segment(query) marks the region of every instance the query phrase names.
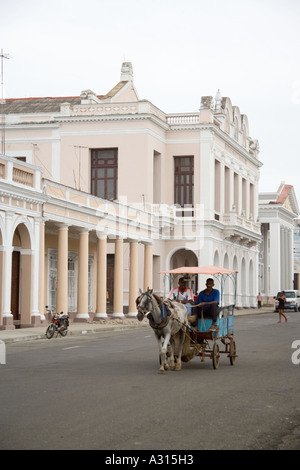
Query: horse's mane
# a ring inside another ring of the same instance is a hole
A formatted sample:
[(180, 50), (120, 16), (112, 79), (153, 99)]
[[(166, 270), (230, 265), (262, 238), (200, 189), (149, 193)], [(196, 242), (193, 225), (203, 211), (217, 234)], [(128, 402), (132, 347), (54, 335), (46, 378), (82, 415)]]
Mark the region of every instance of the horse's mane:
[(168, 314), (169, 316), (170, 314), (170, 309), (175, 308), (175, 306), (171, 300), (169, 299), (163, 299), (155, 294), (153, 292), (152, 294), (153, 296), (157, 302), (160, 309), (162, 310), (162, 304), (164, 303), (165, 306), (167, 310)]
[(162, 303), (162, 299), (157, 295), (153, 293), (152, 294), (153, 296), (157, 302), (160, 308), (161, 308)]

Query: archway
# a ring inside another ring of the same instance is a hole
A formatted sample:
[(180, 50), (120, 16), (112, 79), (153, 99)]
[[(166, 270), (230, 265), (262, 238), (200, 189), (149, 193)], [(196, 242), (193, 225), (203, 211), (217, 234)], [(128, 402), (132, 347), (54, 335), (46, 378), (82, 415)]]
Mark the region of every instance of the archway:
[[(230, 291), (232, 286), (229, 284), (232, 284), (231, 280), (228, 277), (225, 281), (223, 297), (224, 297), (224, 305), (229, 305), (232, 303), (231, 300)], [(227, 253), (225, 253), (224, 258), (223, 267), (229, 269), (229, 257)]]
[[(196, 255), (193, 251), (184, 248), (180, 248), (171, 255), (170, 260), (170, 264), (169, 269), (174, 269), (178, 268), (182, 266), (198, 266), (198, 260)], [(196, 295), (198, 291), (198, 279), (194, 277), (187, 275), (186, 280), (187, 286), (192, 289), (194, 294)], [(169, 292), (171, 288), (178, 285), (178, 281), (181, 275), (176, 275), (172, 280), (170, 279), (167, 289)]]
[(246, 265), (245, 260), (246, 259), (242, 258), (241, 267), (241, 304), (244, 308), (247, 304), (247, 300), (246, 281)]
[(249, 265), (249, 304), (251, 307), (255, 307), (255, 297), (256, 299), (254, 292), (254, 271), (253, 262), (251, 258)]
[(13, 316), (13, 321), (16, 328), (20, 328), (22, 326), (29, 326), (31, 323), (31, 316), (32, 268), (32, 261), (31, 240), (29, 231), (25, 224), (26, 223), (19, 223), (16, 227), (13, 233), (12, 244), (13, 249), (12, 254), (11, 292), (11, 312)]
[(219, 255), (219, 254), (218, 250), (216, 250), (214, 256), (214, 260), (213, 265), (216, 266), (220, 266)]

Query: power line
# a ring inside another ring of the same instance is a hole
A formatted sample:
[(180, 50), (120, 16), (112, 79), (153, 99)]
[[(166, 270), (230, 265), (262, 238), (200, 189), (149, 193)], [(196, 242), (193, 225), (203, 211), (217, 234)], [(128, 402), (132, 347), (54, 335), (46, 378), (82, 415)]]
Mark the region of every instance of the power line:
[(4, 59), (10, 59), (10, 58), (9, 54), (3, 52), (3, 49), (1, 49), (0, 58), (1, 56), (1, 97), (0, 101), (1, 105), (2, 123), (2, 153), (4, 156), (5, 152), (5, 121), (4, 106), (5, 102), (4, 95), (3, 89), (4, 91)]

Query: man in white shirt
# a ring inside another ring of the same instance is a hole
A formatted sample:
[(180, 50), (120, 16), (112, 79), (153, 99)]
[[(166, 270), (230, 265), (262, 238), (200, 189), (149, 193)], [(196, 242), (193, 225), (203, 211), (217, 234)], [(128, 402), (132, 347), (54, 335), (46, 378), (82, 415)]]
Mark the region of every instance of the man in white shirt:
[(186, 287), (186, 283), (185, 278), (181, 277), (178, 282), (178, 287), (172, 289), (168, 297), (169, 299), (186, 305), (187, 312), (189, 316), (191, 313), (191, 302), (193, 302), (194, 296), (191, 288)]

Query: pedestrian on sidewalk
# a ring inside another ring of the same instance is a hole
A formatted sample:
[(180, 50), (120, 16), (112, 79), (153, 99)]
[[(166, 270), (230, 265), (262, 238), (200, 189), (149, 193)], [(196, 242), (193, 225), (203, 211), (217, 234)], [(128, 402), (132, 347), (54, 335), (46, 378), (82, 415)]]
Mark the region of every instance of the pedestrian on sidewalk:
[(277, 298), (277, 299), (279, 303), (278, 309), (279, 315), (279, 319), (278, 323), (281, 323), (281, 317), (282, 315), (285, 319), (285, 322), (287, 322), (287, 318), (284, 314), (283, 312), (284, 310), (284, 305), (286, 301), (286, 299), (284, 291), (282, 291)]
[(260, 292), (259, 291), (257, 298), (258, 309), (259, 308), (261, 308), (262, 304), (262, 296)]

